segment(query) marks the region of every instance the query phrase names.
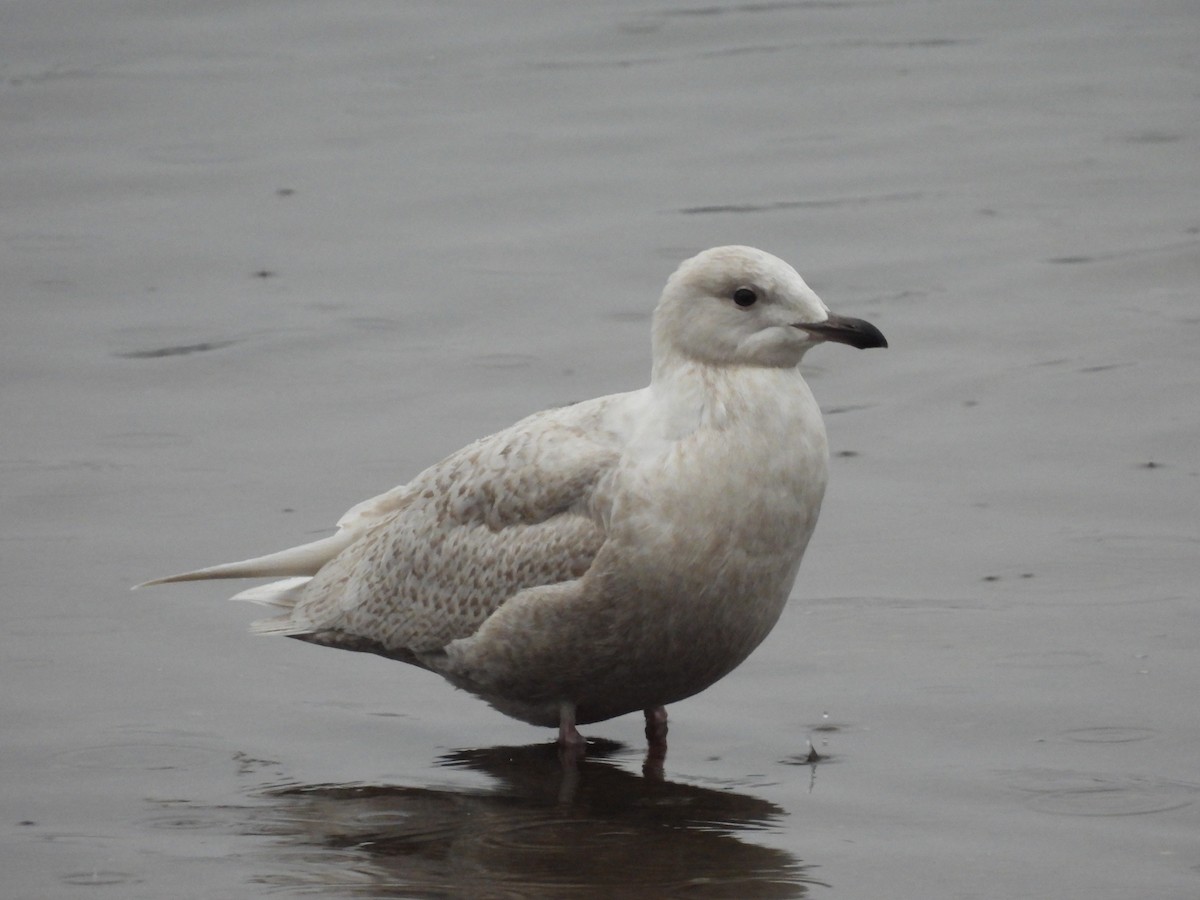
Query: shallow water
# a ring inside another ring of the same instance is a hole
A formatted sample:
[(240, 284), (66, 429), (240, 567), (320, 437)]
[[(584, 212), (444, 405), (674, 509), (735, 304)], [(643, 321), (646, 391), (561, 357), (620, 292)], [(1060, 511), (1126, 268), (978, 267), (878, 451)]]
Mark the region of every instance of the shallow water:
[[(0, 866), (4, 896), (153, 898), (277, 896), (516, 897), (1196, 897), (1200, 892), (1196, 605), (1200, 236), (1196, 52), (1200, 10), (1185, 2), (841, 2), (600, 4), (156, 3), (8, 3), (0, 30), (0, 257), (6, 284), (1, 342), (4, 486)], [(352, 503), (401, 481), (463, 443), (541, 407), (644, 384), (649, 313), (664, 278), (682, 256), (728, 241), (756, 244), (793, 261), (834, 310), (875, 320), (893, 344), (884, 354), (821, 347), (805, 366), (826, 414), (834, 455), (832, 484), (789, 611), (763, 647), (725, 682), (673, 708), (665, 783), (643, 779), (637, 716), (589, 727), (598, 744), (576, 778), (563, 775), (544, 732), (509, 721), (430, 676), (386, 661), (244, 634), (255, 611), (225, 604), (220, 583), (129, 593), (128, 585), (162, 573), (278, 548), (321, 533)]]

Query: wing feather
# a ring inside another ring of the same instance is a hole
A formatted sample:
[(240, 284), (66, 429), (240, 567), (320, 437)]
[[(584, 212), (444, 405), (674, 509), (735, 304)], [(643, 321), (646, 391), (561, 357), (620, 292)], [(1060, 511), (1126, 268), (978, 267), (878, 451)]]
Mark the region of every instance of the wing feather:
[(436, 652), (453, 640), (470, 635), (509, 598), (523, 589), (577, 579), (588, 569), (605, 540), (603, 482), (620, 457), (621, 437), (602, 425), (614, 397), (540, 413), (466, 447), (417, 476), (412, 482), (353, 507), (338, 524), (360, 536), (302, 586), (295, 607), (288, 615), (255, 626), (262, 633), (284, 633), (338, 646), (359, 643), (376, 652), (395, 655)]

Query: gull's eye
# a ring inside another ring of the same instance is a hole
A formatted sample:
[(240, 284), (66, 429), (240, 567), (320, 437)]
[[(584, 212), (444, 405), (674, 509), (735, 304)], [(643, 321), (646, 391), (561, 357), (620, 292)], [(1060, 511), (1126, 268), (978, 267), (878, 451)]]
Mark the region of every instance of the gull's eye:
[(735, 290), (733, 296), (734, 302), (740, 307), (747, 308), (753, 305), (758, 299), (757, 293), (752, 288), (742, 287)]

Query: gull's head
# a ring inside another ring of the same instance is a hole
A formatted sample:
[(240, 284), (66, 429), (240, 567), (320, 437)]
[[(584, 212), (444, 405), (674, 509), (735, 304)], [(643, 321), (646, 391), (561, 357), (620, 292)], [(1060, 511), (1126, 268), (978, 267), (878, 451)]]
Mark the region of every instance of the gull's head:
[(764, 251), (742, 245), (711, 248), (683, 262), (669, 279), (655, 312), (653, 334), (656, 360), (675, 355), (706, 364), (790, 367), (797, 365), (806, 351), (822, 341), (836, 341), (860, 348), (888, 346), (886, 340), (876, 327), (862, 320), (833, 315), (791, 265)]

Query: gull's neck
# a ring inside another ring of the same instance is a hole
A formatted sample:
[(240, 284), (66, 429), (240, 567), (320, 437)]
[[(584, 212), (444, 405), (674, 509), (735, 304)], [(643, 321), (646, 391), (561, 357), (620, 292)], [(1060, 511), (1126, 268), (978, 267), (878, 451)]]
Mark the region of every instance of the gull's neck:
[(723, 428), (742, 426), (757, 427), (774, 423), (758, 422), (760, 418), (777, 415), (783, 398), (797, 390), (811, 398), (798, 369), (735, 365), (712, 365), (688, 359), (676, 354), (665, 354), (654, 361), (648, 395), (663, 436), (680, 436), (704, 427)]

